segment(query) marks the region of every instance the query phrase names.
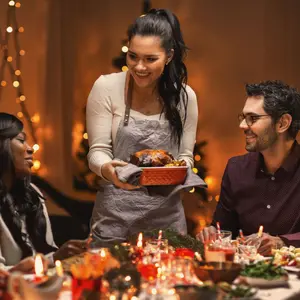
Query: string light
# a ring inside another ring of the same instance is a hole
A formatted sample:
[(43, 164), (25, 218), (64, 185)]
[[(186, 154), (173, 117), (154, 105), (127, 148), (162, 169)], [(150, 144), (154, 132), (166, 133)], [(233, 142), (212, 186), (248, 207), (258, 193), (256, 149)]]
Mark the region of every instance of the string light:
[[(3, 57), (2, 61), (0, 65), (0, 87), (4, 87), (7, 85), (7, 81), (4, 79), (5, 73), (6, 75), (5, 68), (9, 70), (13, 79), (12, 84), (16, 89), (17, 96), (16, 98), (16, 102), (21, 105), (21, 110), (17, 114), (17, 118), (23, 118), (27, 123), (28, 121), (29, 129), (28, 133), (32, 134), (32, 139), (34, 143), (33, 148), (35, 152), (39, 150), (40, 146), (38, 145), (36, 136), (36, 132), (35, 128), (33, 124), (39, 122), (40, 118), (39, 114), (35, 114), (31, 117), (25, 105), (26, 96), (24, 94), (24, 90), (22, 82), (20, 64), (21, 63), (20, 56), (24, 56), (26, 52), (20, 47), (19, 38), (19, 34), (5, 34), (3, 37), (0, 29), (0, 55), (3, 49)], [(12, 32), (22, 33), (26, 30), (24, 27), (18, 24), (16, 13), (16, 9), (21, 7), (21, 3), (18, 1), (8, 0), (8, 7), (6, 25), (6, 29), (5, 29), (7, 33), (14, 33)], [(34, 161), (33, 169), (36, 170), (40, 169), (42, 163), (38, 160)], [(13, 45), (15, 53), (14, 54), (10, 53), (9, 45)], [(2, 89), (0, 89), (0, 103), (2, 98)], [(12, 40), (10, 43), (10, 38)]]
[(83, 136), (84, 139), (88, 139), (88, 134), (86, 133), (84, 133)]
[(31, 122), (36, 123), (37, 123), (41, 120), (40, 119), (39, 113), (38, 115), (37, 113), (33, 115), (31, 119)]
[(123, 46), (121, 50), (123, 50), (121, 51), (125, 53), (128, 52), (128, 47), (127, 46)]
[(188, 192), (193, 193), (195, 192), (195, 188), (194, 187)]
[(122, 69), (123, 73), (124, 72), (128, 70), (128, 67), (127, 66), (123, 66)]
[(38, 144), (34, 144), (32, 148), (33, 148), (34, 152), (37, 152), (40, 148)]
[(34, 160), (33, 163), (33, 167), (35, 171), (36, 169), (36, 171), (40, 169), (41, 165), (41, 164), (39, 160)]
[(14, 80), (13, 85), (15, 88), (19, 87), (20, 83), (19, 85), (19, 81), (15, 81)]
[(201, 156), (198, 154), (194, 156), (195, 161), (200, 161), (201, 160)]
[(198, 172), (198, 169), (194, 167), (193, 169), (192, 169), (195, 174), (199, 173)]

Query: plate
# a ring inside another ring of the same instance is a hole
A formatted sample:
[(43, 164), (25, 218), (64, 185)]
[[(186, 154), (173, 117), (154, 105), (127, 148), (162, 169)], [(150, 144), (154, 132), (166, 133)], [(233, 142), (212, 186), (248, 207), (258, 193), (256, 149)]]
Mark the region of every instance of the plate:
[(240, 280), (245, 282), (250, 285), (255, 287), (268, 288), (276, 287), (281, 286), (287, 286), (288, 284), (288, 276), (286, 275), (287, 276), (283, 276), (277, 279), (269, 280), (263, 278), (249, 277), (240, 276)]
[(300, 271), (299, 267), (291, 266), (282, 266), (282, 268), (289, 272), (300, 273)]

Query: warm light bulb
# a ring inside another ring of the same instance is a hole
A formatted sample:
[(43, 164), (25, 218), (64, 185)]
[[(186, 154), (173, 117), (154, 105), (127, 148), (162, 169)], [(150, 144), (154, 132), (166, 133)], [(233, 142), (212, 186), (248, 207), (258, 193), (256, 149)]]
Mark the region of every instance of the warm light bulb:
[(21, 75), (21, 71), (19, 70), (15, 70), (15, 74), (16, 76), (20, 76)]
[(31, 118), (31, 122), (36, 123), (38, 123), (40, 121), (40, 117), (39, 114), (35, 113), (37, 114), (34, 114)]
[(193, 193), (195, 192), (195, 188), (193, 188), (188, 192)]
[(38, 160), (34, 160), (33, 164), (33, 168), (36, 170), (40, 169), (41, 165), (41, 162)]
[(127, 71), (128, 69), (128, 67), (127, 66), (123, 66), (122, 69), (122, 71)]
[(128, 53), (128, 47), (127, 46), (123, 46), (122, 48), (122, 52), (126, 53), (127, 51)]
[(15, 1), (9, 1), (8, 5), (11, 6), (15, 6)]
[(201, 156), (197, 154), (197, 156), (196, 154), (194, 158), (195, 160), (196, 161), (200, 161), (201, 160)]
[(34, 144), (32, 148), (33, 148), (34, 152), (38, 151), (40, 148), (38, 144)]
[(20, 101), (25, 101), (26, 99), (25, 95), (22, 95), (19, 97)]
[(7, 85), (7, 82), (3, 80), (1, 82), (1, 86), (4, 87)]
[(207, 184), (209, 187), (213, 185), (215, 180), (214, 179), (212, 176), (207, 176), (204, 180)]
[(17, 88), (18, 86), (19, 88), (19, 81), (14, 81), (13, 84), (13, 86)]
[(16, 8), (20, 8), (21, 7), (21, 3), (20, 2), (16, 2), (15, 6)]
[(8, 26), (6, 30), (9, 34), (10, 33), (13, 31), (13, 28), (10, 26)]
[(221, 195), (216, 195), (215, 198), (215, 199), (218, 203), (220, 196)]
[(22, 118), (23, 117), (23, 113), (22, 112), (18, 112), (17, 115), (18, 118)]
[(19, 53), (22, 57), (23, 56), (25, 55), (25, 50), (20, 50)]
[(196, 168), (194, 168), (192, 169), (195, 174), (199, 173), (198, 172), (198, 169)]
[(84, 139), (88, 139), (88, 134), (86, 133), (84, 133), (83, 136)]
[(8, 56), (6, 60), (9, 62), (12, 62), (13, 59), (12, 56)]
[(19, 27), (18, 31), (21, 33), (25, 32), (24, 31), (24, 27), (20, 26), (22, 27)]

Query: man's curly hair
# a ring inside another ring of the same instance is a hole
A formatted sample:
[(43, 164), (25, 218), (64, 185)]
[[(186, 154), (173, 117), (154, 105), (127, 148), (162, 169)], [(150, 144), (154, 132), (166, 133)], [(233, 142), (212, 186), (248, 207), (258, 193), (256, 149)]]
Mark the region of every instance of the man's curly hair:
[(288, 130), (289, 138), (295, 139), (300, 128), (300, 95), (298, 91), (294, 88), (282, 82), (282, 81), (275, 80), (273, 81), (266, 81), (255, 84), (246, 84), (246, 92), (248, 97), (263, 96), (264, 98), (264, 109), (267, 114), (270, 115), (274, 123), (278, 121), (283, 114), (290, 114), (292, 117), (292, 121), (291, 125)]

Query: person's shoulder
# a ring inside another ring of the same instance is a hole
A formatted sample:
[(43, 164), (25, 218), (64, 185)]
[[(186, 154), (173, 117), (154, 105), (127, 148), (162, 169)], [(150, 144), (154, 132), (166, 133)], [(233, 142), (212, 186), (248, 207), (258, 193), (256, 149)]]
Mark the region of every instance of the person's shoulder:
[(246, 168), (250, 165), (252, 165), (252, 163), (257, 161), (258, 157), (259, 154), (256, 152), (250, 152), (245, 154), (232, 157), (228, 160), (228, 166), (238, 166), (242, 168)]
[(40, 201), (43, 203), (45, 202), (43, 194), (41, 191), (35, 184), (31, 183), (30, 184), (30, 185), (33, 191), (35, 191), (39, 196)]
[(107, 90), (115, 90), (119, 85), (122, 89), (123, 88), (125, 87), (121, 86), (125, 84), (126, 72), (116, 72), (118, 73), (114, 73), (106, 74), (102, 75), (96, 80), (94, 85), (100, 88), (104, 88)]
[(197, 97), (195, 92), (194, 91), (189, 85), (185, 85), (185, 89), (188, 97), (189, 102), (190, 100), (193, 101), (197, 101)]

